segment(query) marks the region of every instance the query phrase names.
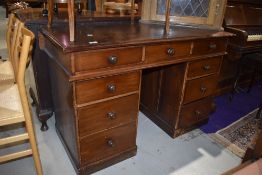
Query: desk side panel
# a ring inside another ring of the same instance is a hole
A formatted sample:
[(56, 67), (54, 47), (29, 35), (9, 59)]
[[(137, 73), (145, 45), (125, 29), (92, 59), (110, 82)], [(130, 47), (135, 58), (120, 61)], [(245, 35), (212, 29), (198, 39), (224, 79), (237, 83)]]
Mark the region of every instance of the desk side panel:
[(73, 161), (73, 165), (79, 166), (79, 160), (77, 142), (77, 136), (76, 127), (75, 123), (76, 123), (75, 113), (73, 105), (73, 87), (72, 83), (69, 82), (69, 78), (65, 73), (63, 69), (53, 60), (57, 59), (53, 57), (49, 59), (50, 76), (51, 82), (52, 92), (52, 96), (54, 105), (54, 109), (56, 122), (56, 127), (57, 131), (60, 136), (60, 138), (64, 145), (66, 150), (69, 154), (68, 154)]

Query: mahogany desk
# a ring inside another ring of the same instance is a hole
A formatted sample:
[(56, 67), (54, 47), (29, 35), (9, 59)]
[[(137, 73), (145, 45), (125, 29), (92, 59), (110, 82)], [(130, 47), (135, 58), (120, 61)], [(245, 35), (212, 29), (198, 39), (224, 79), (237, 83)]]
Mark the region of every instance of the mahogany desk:
[(215, 91), (222, 60), (226, 52), (227, 41), (231, 34), (212, 30), (183, 27), (172, 27), (168, 36), (164, 31), (164, 26), (157, 24), (148, 24), (136, 23), (132, 25), (128, 22), (98, 22), (87, 25), (77, 26), (76, 41), (70, 44), (68, 28), (64, 26), (60, 26), (42, 30), (43, 49), (49, 57), (48, 59), (57, 131), (78, 174), (88, 174), (135, 155), (137, 150), (136, 139), (139, 105), (145, 114), (172, 137), (174, 137), (207, 120), (208, 114), (214, 110), (212, 96)]

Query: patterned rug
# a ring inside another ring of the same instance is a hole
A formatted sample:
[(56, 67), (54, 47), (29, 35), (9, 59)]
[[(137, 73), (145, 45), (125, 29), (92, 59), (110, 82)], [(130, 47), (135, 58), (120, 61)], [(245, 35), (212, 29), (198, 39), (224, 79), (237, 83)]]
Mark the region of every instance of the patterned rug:
[(241, 158), (244, 157), (246, 151), (248, 147), (253, 147), (255, 143), (254, 141), (258, 135), (261, 129), (261, 125), (259, 126), (261, 123), (261, 117), (258, 119), (255, 118), (257, 113), (258, 109), (256, 109), (240, 119), (225, 128), (222, 129), (211, 135), (211, 138), (215, 140), (217, 142), (221, 144), (229, 150)]

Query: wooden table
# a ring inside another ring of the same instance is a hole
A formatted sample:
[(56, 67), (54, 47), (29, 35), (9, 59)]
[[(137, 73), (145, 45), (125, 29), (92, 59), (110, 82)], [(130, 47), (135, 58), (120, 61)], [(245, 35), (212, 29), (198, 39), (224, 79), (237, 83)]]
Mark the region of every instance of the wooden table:
[(222, 60), (226, 52), (228, 38), (233, 35), (229, 33), (210, 30), (178, 26), (170, 28), (170, 34), (165, 34), (164, 25), (136, 23), (132, 25), (128, 22), (97, 22), (77, 27), (76, 38), (75, 42), (69, 42), (68, 27), (60, 26), (42, 30), (41, 43), (44, 43), (43, 48), (49, 59), (48, 59), (57, 131), (78, 174), (88, 174), (135, 155), (137, 150), (136, 139), (139, 105), (142, 112), (173, 138), (208, 120), (208, 115), (215, 109), (212, 98), (216, 88)]

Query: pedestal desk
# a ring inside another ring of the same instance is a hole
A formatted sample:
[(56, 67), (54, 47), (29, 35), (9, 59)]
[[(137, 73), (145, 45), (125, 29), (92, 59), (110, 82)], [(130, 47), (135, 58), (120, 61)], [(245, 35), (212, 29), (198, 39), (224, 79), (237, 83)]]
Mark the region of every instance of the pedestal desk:
[(75, 42), (69, 42), (68, 28), (64, 26), (57, 26), (50, 29), (43, 29), (39, 42), (43, 44), (43, 48), (49, 57), (48, 59), (57, 131), (78, 174), (88, 174), (135, 155), (137, 149), (136, 140), (139, 105), (145, 114), (172, 137), (174, 137), (207, 120), (208, 114), (214, 110), (212, 96), (216, 88), (222, 59), (226, 52), (227, 41), (231, 34), (219, 31), (178, 26), (171, 28), (167, 35), (164, 31), (164, 26), (159, 24), (150, 24), (122, 22), (99, 22), (86, 25), (78, 26), (77, 29)]

